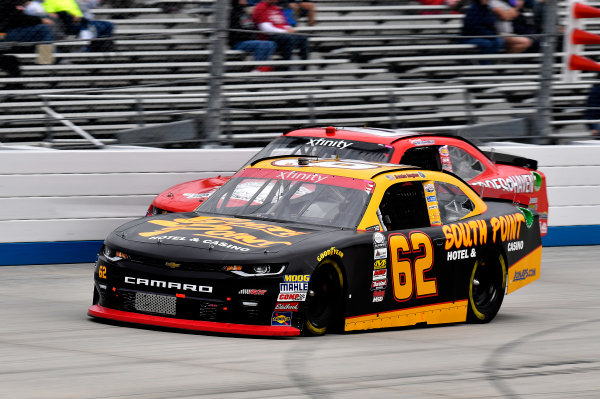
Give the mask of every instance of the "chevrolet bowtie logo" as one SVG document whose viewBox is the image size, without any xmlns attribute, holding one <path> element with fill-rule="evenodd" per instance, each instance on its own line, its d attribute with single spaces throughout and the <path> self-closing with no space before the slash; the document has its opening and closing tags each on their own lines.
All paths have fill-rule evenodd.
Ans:
<svg viewBox="0 0 600 399">
<path fill-rule="evenodd" d="M 167 262 L 164 264 L 168 267 L 172 268 L 176 268 L 182 265 L 179 263 L 171 262 Z"/>
</svg>

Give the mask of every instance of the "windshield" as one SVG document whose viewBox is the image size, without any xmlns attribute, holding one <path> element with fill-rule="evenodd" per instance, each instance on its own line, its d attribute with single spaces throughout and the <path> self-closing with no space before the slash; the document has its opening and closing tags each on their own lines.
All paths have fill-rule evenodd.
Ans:
<svg viewBox="0 0 600 399">
<path fill-rule="evenodd" d="M 247 217 L 277 221 L 296 222 L 344 228 L 356 228 L 366 208 L 374 185 L 373 181 L 308 172 L 249 168 L 239 172 L 228 182 L 218 190 L 196 209 L 197 212 Z"/>
<path fill-rule="evenodd" d="M 320 158 L 337 158 L 370 161 L 375 162 L 390 163 L 393 147 L 387 145 L 365 142 L 340 139 L 326 138 L 302 137 L 294 137 L 286 136 L 280 137 L 270 143 L 252 158 L 251 162 L 255 160 L 273 156 L 297 155 L 300 156 L 316 156 Z"/>
</svg>

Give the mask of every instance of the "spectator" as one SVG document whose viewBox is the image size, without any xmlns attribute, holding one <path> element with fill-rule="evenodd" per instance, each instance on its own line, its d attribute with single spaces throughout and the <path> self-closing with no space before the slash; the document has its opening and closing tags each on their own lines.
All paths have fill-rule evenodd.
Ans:
<svg viewBox="0 0 600 399">
<path fill-rule="evenodd" d="M 481 53 L 488 54 L 498 54 L 503 49 L 505 44 L 504 39 L 498 36 L 496 25 L 496 16 L 490 7 L 488 7 L 488 0 L 472 0 L 470 7 L 466 10 L 461 33 L 462 36 L 469 36 L 461 40 L 464 43 L 476 45 Z"/>
<path fill-rule="evenodd" d="M 512 36 L 513 30 L 511 22 L 518 14 L 517 10 L 501 0 L 472 0 L 471 5 L 467 10 L 464 17 L 461 35 L 470 37 L 462 40 L 463 43 L 474 44 L 478 47 L 481 53 L 488 54 L 497 54 L 504 50 L 510 53 L 519 53 L 528 49 L 533 43 L 530 38 L 521 36 Z"/>
<path fill-rule="evenodd" d="M 19 42 L 52 42 L 55 40 L 50 27 L 53 23 L 52 20 L 35 16 L 28 15 L 24 13 L 26 1 L 20 0 L 0 0 L 0 31 L 6 34 L 4 40 L 8 42 L 14 41 Z"/>
<path fill-rule="evenodd" d="M 277 4 L 279 0 L 263 0 L 255 6 L 252 15 L 252 19 L 261 32 L 269 33 L 261 36 L 262 40 L 273 40 L 277 45 L 278 50 L 282 55 L 285 60 L 290 60 L 295 49 L 299 50 L 300 58 L 306 60 L 309 54 L 308 44 L 308 40 L 306 36 L 294 34 L 295 30 L 287 21 L 282 9 Z"/>
<path fill-rule="evenodd" d="M 505 50 L 509 53 L 520 53 L 525 51 L 531 47 L 534 42 L 531 38 L 523 36 L 514 36 L 515 32 L 513 24 L 519 17 L 521 15 L 520 10 L 523 6 L 523 0 L 489 0 L 489 7 L 496 15 L 496 28 L 498 33 L 505 36 Z"/>
<path fill-rule="evenodd" d="M 228 43 L 230 48 L 253 53 L 254 61 L 262 61 L 269 60 L 275 51 L 277 47 L 275 42 L 268 40 L 259 40 L 256 34 L 247 32 L 257 30 L 245 8 L 249 5 L 246 0 L 232 0 L 232 7 L 230 13 L 230 21 L 228 37 Z M 258 66 L 255 71 L 265 72 L 273 70 L 271 66 Z M 242 33 L 240 30 L 246 30 Z"/>
<path fill-rule="evenodd" d="M 0 69 L 4 70 L 10 78 L 16 78 L 21 77 L 20 63 L 17 57 L 11 55 L 7 55 L 0 53 Z M 4 90 L 18 90 L 22 88 L 20 83 L 8 83 L 4 85 Z"/>
<path fill-rule="evenodd" d="M 458 13 L 465 3 L 465 0 L 418 0 L 421 4 L 429 6 L 445 6 L 454 13 Z M 440 14 L 444 11 L 423 11 L 420 13 L 425 15 L 432 14 Z"/>
<path fill-rule="evenodd" d="M 48 14 L 44 8 L 42 2 L 44 0 L 35 0 L 33 1 L 28 1 L 25 5 L 24 11 L 27 15 L 38 16 L 38 17 L 52 20 L 52 25 L 50 25 L 54 36 L 55 40 L 61 40 L 65 38 L 65 34 L 64 27 L 61 21 L 58 17 L 54 16 Z"/>
<path fill-rule="evenodd" d="M 51 43 L 55 40 L 51 27 L 53 22 L 49 19 L 28 15 L 24 12 L 26 2 L 22 0 L 0 0 L 0 32 L 5 32 L 5 42 L 49 42 L 46 44 L 39 44 L 35 46 L 38 53 L 38 63 L 43 64 L 49 64 L 54 62 L 53 51 L 55 46 Z"/>
<path fill-rule="evenodd" d="M 586 101 L 586 109 L 584 115 L 584 119 L 591 121 L 600 120 L 600 83 L 595 83 L 590 90 L 588 97 Z M 590 122 L 586 124 L 590 133 L 594 136 L 598 136 L 600 131 L 600 122 Z"/>
<path fill-rule="evenodd" d="M 309 26 L 314 26 L 316 23 L 316 8 L 313 2 L 293 0 L 281 0 L 280 3 L 281 7 L 284 11 L 284 15 L 286 12 L 286 10 L 290 10 L 293 23 L 290 23 L 290 25 L 295 26 L 295 20 L 305 16 L 307 17 Z"/>
<path fill-rule="evenodd" d="M 52 16 L 58 16 L 64 25 L 66 35 L 74 35 L 85 39 L 102 38 L 106 38 L 111 37 L 114 29 L 114 24 L 110 22 L 106 21 L 91 20 L 85 17 L 83 11 L 75 0 L 45 0 L 43 3 L 44 9 Z M 97 4 L 97 0 L 81 0 L 87 5 L 83 8 L 87 12 Z M 109 51 L 110 49 L 95 48 L 100 46 L 94 46 L 90 45 L 90 50 L 94 50 Z M 101 43 L 105 40 L 100 40 L 95 43 Z M 106 43 L 113 43 L 106 40 Z"/>
</svg>

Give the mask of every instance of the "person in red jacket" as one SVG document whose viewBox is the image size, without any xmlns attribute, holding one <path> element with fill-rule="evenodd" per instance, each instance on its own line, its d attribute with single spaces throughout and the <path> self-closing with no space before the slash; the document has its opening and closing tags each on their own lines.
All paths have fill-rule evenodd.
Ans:
<svg viewBox="0 0 600 399">
<path fill-rule="evenodd" d="M 258 29 L 265 33 L 260 37 L 264 40 L 270 40 L 276 42 L 278 50 L 285 60 L 290 60 L 295 49 L 298 49 L 300 58 L 306 60 L 309 55 L 308 40 L 306 36 L 295 34 L 295 29 L 289 25 L 285 16 L 281 8 L 277 4 L 279 0 L 263 0 L 255 6 L 252 15 L 253 20 Z"/>
<path fill-rule="evenodd" d="M 427 5 L 446 6 L 455 13 L 464 5 L 464 0 L 418 0 L 420 4 Z M 438 14 L 443 12 L 441 11 L 436 11 L 422 11 L 421 14 Z"/>
</svg>

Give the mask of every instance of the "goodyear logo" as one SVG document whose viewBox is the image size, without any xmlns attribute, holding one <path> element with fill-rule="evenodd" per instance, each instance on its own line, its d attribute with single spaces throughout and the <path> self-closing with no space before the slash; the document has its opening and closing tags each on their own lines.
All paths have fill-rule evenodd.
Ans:
<svg viewBox="0 0 600 399">
<path fill-rule="evenodd" d="M 225 240 L 252 247 L 259 248 L 267 247 L 278 244 L 293 245 L 288 241 L 275 241 L 259 238 L 251 234 L 243 232 L 235 231 L 235 228 L 241 228 L 260 231 L 274 237 L 285 238 L 305 234 L 305 233 L 292 230 L 283 227 L 260 223 L 248 220 L 243 220 L 221 217 L 210 217 L 201 216 L 193 218 L 176 218 L 172 220 L 151 220 L 147 222 L 163 227 L 158 230 L 138 233 L 140 236 L 149 237 L 160 235 L 182 230 L 195 232 L 192 235 Z"/>
<path fill-rule="evenodd" d="M 274 326 L 290 326 L 291 324 L 291 312 L 274 312 L 272 315 L 271 325 Z"/>
<path fill-rule="evenodd" d="M 342 251 L 339 250 L 334 247 L 331 247 L 331 248 L 324 251 L 317 257 L 317 261 L 319 261 L 319 262 L 325 258 L 325 257 L 335 255 L 340 256 L 338 257 L 343 258 L 344 255 Z"/>
</svg>

